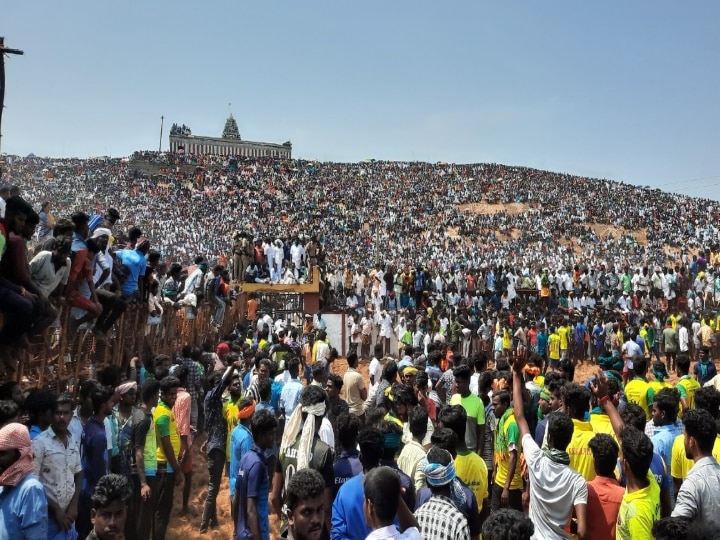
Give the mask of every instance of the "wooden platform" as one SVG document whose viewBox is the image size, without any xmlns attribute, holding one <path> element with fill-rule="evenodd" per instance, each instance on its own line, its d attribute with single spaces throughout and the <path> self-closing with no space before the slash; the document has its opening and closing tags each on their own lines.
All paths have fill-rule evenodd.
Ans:
<svg viewBox="0 0 720 540">
<path fill-rule="evenodd" d="M 310 282 L 303 284 L 260 283 L 241 283 L 241 291 L 244 293 L 284 293 L 307 294 L 319 294 L 320 290 L 320 279 L 319 268 L 316 266 L 312 268 L 312 278 Z"/>
</svg>

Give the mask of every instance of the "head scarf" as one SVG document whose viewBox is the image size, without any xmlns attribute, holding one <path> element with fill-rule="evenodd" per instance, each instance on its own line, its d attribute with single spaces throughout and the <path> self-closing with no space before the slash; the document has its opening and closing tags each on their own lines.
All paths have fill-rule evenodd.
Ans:
<svg viewBox="0 0 720 540">
<path fill-rule="evenodd" d="M 315 433 L 315 427 L 316 417 L 323 417 L 326 412 L 326 405 L 324 401 L 316 404 L 305 406 L 300 404 L 296 407 L 293 413 L 287 422 L 283 434 L 280 450 L 280 455 L 282 455 L 294 444 L 302 424 L 302 431 L 297 456 L 298 471 L 308 467 L 312 450 L 312 444 Z M 308 414 L 303 424 L 302 417 L 303 412 Z"/>
<path fill-rule="evenodd" d="M 255 401 L 253 401 L 243 408 L 238 410 L 237 417 L 240 420 L 246 419 L 251 417 L 255 411 L 256 405 Z"/>
<path fill-rule="evenodd" d="M 425 476 L 428 485 L 433 486 L 442 486 L 451 484 L 451 492 L 453 499 L 463 505 L 466 503 L 466 497 L 462 486 L 456 476 L 456 471 L 454 463 L 451 457 L 449 465 L 442 465 L 438 463 L 429 463 L 426 457 L 421 460 L 420 466 Z"/>
<path fill-rule="evenodd" d="M 123 384 L 122 384 L 116 388 L 116 390 L 121 396 L 132 390 L 137 388 L 137 384 L 135 381 L 131 381 Z"/>
<path fill-rule="evenodd" d="M 97 227 L 93 233 L 92 238 L 97 238 L 101 236 L 106 236 L 109 238 L 108 239 L 112 236 L 112 232 L 107 228 Z"/>
<path fill-rule="evenodd" d="M 20 458 L 11 465 L 0 474 L 0 486 L 15 486 L 24 478 L 34 470 L 32 447 L 31 441 L 27 427 L 19 423 L 11 423 L 0 429 L 0 451 L 17 449 L 20 454 Z"/>
</svg>

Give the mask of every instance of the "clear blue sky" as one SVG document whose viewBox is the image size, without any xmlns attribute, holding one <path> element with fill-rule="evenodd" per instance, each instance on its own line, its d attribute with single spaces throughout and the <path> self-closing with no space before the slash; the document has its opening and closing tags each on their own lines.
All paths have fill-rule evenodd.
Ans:
<svg viewBox="0 0 720 540">
<path fill-rule="evenodd" d="M 161 114 L 166 118 L 163 148 L 168 146 L 167 129 L 172 122 L 188 124 L 196 134 L 220 136 L 230 103 L 244 139 L 279 142 L 291 140 L 295 157 L 352 162 L 366 158 L 460 162 L 498 162 L 607 178 L 720 199 L 720 32 L 720 1 L 585 2 L 571 1 L 446 2 L 415 0 L 348 2 L 153 1 L 147 2 L 0 0 L 0 31 L 9 47 L 25 49 L 25 56 L 8 58 L 3 152 L 58 156 L 128 155 L 137 149 L 157 149 Z"/>
</svg>

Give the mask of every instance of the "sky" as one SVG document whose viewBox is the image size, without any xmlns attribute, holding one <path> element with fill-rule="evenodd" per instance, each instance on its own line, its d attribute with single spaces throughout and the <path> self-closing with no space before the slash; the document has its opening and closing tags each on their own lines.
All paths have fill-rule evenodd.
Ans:
<svg viewBox="0 0 720 540">
<path fill-rule="evenodd" d="M 26 55 L 8 58 L 2 153 L 60 157 L 121 156 L 159 147 L 161 115 L 166 121 L 161 148 L 168 149 L 168 126 L 183 122 L 197 135 L 220 136 L 230 110 L 244 139 L 280 143 L 292 140 L 294 157 L 334 161 L 387 160 L 470 163 L 493 162 L 610 179 L 720 200 L 720 32 L 720 3 L 714 0 L 686 2 L 660 0 L 631 2 L 525 1 L 482 2 L 409 0 L 349 2 L 169 1 L 165 0 L 117 2 L 82 0 L 0 0 L 0 34 L 8 47 L 23 49 Z"/>
</svg>

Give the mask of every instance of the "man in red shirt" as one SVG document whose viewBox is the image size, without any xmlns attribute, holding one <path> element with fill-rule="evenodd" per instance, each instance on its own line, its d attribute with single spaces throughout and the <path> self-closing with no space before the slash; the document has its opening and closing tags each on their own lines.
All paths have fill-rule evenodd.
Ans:
<svg viewBox="0 0 720 540">
<path fill-rule="evenodd" d="M 588 442 L 594 458 L 596 478 L 587 483 L 588 492 L 587 509 L 587 530 L 592 532 L 592 537 L 603 538 L 615 538 L 615 528 L 620 507 L 625 490 L 619 484 L 615 476 L 615 470 L 619 453 L 619 446 L 611 436 L 606 434 L 598 434 Z"/>
</svg>

